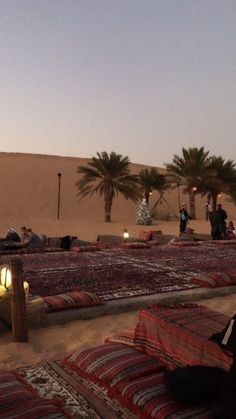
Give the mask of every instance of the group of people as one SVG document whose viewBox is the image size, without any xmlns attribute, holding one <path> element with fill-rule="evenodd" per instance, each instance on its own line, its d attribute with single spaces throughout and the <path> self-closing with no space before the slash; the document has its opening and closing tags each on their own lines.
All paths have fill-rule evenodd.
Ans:
<svg viewBox="0 0 236 419">
<path fill-rule="evenodd" d="M 5 238 L 6 241 L 10 241 L 23 244 L 23 245 L 33 247 L 40 247 L 42 244 L 42 240 L 39 235 L 32 231 L 32 229 L 25 226 L 24 225 L 21 229 L 21 238 L 20 236 L 13 227 L 9 227 L 8 230 L 7 234 Z"/>
<path fill-rule="evenodd" d="M 233 222 L 229 220 L 228 226 L 226 221 L 227 219 L 227 212 L 223 209 L 221 204 L 218 204 L 217 209 L 214 211 L 209 200 L 205 205 L 205 209 L 206 221 L 210 221 L 211 227 L 211 236 L 213 240 L 231 239 L 234 238 L 236 239 L 236 231 Z M 180 233 L 186 232 L 188 222 L 191 218 L 186 208 L 185 203 L 180 210 Z"/>
</svg>

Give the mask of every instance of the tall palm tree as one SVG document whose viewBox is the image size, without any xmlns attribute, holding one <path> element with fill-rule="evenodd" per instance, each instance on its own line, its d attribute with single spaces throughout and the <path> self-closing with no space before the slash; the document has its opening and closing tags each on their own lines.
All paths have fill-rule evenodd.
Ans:
<svg viewBox="0 0 236 419">
<path fill-rule="evenodd" d="M 149 168 L 151 169 L 146 168 L 140 170 L 138 176 L 139 176 L 139 180 L 141 191 L 143 193 L 146 200 L 147 204 L 149 204 L 149 200 L 150 194 L 153 190 L 157 190 L 160 194 L 169 188 L 169 185 L 166 179 L 166 176 L 162 174 L 158 173 L 157 169 L 153 167 Z"/>
<path fill-rule="evenodd" d="M 210 194 L 212 201 L 213 210 L 216 210 L 218 194 L 223 193 L 232 197 L 232 199 L 236 198 L 236 164 L 231 160 L 226 161 L 220 156 L 212 156 L 209 163 L 208 167 L 209 171 L 207 177 L 203 179 L 201 184 L 199 187 L 199 192 L 202 192 L 202 195 Z"/>
<path fill-rule="evenodd" d="M 195 196 L 201 183 L 202 179 L 206 177 L 209 169 L 208 168 L 209 159 L 208 157 L 209 151 L 205 151 L 203 146 L 200 148 L 194 147 L 188 149 L 182 148 L 182 156 L 174 155 L 172 163 L 166 165 L 166 167 L 171 176 L 172 180 L 176 187 L 182 186 L 184 187 L 183 192 L 188 194 L 189 196 L 190 215 L 192 219 L 196 219 L 195 204 Z"/>
<path fill-rule="evenodd" d="M 81 197 L 94 195 L 92 194 L 97 193 L 104 196 L 105 222 L 111 222 L 111 210 L 114 197 L 120 193 L 127 199 L 129 198 L 136 202 L 140 198 L 140 194 L 138 186 L 138 176 L 130 174 L 129 166 L 130 162 L 128 156 L 123 156 L 114 152 L 108 153 L 104 151 L 100 153 L 97 153 L 97 157 L 93 157 L 87 166 L 79 166 L 77 170 L 78 174 L 82 175 L 82 178 L 78 180 L 76 184 L 79 190 L 79 194 Z"/>
</svg>

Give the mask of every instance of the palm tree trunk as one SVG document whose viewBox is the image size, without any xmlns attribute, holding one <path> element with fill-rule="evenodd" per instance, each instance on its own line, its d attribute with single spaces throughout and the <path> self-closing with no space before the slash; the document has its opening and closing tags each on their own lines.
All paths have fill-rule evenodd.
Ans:
<svg viewBox="0 0 236 419">
<path fill-rule="evenodd" d="M 217 203 L 217 195 L 219 194 L 215 193 L 212 193 L 211 197 L 212 195 L 212 207 L 213 211 L 216 211 Z"/>
<path fill-rule="evenodd" d="M 111 215 L 112 201 L 112 197 L 110 197 L 109 193 L 104 193 L 104 202 L 105 206 L 104 204 L 105 214 L 105 222 L 111 222 Z"/>
<path fill-rule="evenodd" d="M 144 195 L 146 200 L 146 202 L 149 206 L 149 191 L 145 191 Z"/>
<path fill-rule="evenodd" d="M 194 191 L 190 191 L 189 193 L 189 197 L 190 213 L 190 217 L 195 220 L 196 219 L 195 202 L 195 195 Z"/>
</svg>

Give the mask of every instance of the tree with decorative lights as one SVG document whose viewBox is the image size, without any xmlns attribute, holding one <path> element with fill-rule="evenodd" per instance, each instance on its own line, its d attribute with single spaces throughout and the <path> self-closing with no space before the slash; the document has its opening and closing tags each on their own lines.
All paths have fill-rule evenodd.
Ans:
<svg viewBox="0 0 236 419">
<path fill-rule="evenodd" d="M 138 211 L 137 214 L 137 224 L 140 225 L 148 225 L 152 224 L 152 218 L 150 210 L 145 198 L 143 198 Z"/>
</svg>

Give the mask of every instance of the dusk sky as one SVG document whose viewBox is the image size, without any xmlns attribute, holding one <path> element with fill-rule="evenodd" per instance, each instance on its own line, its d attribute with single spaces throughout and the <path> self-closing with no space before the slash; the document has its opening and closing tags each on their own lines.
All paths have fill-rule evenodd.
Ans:
<svg viewBox="0 0 236 419">
<path fill-rule="evenodd" d="M 171 161 L 174 154 L 181 154 L 181 147 L 203 146 L 213 154 L 236 160 L 236 0 L 224 0 L 0 0 L 0 80 L 1 90 L 0 113 L 0 151 L 48 154 L 79 157 L 91 157 L 98 151 L 114 151 L 128 156 L 132 162 L 161 166 Z"/>
</svg>

